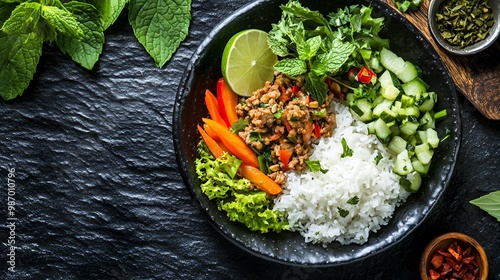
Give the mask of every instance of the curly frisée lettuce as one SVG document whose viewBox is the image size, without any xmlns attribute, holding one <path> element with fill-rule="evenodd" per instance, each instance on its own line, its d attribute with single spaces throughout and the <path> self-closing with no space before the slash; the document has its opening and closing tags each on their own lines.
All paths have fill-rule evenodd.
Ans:
<svg viewBox="0 0 500 280">
<path fill-rule="evenodd" d="M 288 223 L 284 220 L 284 216 L 281 212 L 273 210 L 273 200 L 267 193 L 256 188 L 251 188 L 252 184 L 246 178 L 239 178 L 236 174 L 241 161 L 235 157 L 228 154 L 221 158 L 216 159 L 207 149 L 205 143 L 200 142 L 199 152 L 200 156 L 195 161 L 197 175 L 202 182 L 200 186 L 203 193 L 211 200 L 215 200 L 219 210 L 224 210 L 231 221 L 245 224 L 250 230 L 265 233 L 272 231 L 278 232 L 289 229 Z"/>
</svg>

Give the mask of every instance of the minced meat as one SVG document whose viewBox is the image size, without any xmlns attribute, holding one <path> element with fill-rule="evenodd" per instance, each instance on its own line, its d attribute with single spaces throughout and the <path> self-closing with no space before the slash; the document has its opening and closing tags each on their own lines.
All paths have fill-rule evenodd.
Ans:
<svg viewBox="0 0 500 280">
<path fill-rule="evenodd" d="M 305 162 L 309 157 L 313 143 L 320 137 L 330 137 L 336 124 L 335 114 L 329 110 L 331 101 L 339 94 L 330 89 L 324 104 L 320 105 L 304 92 L 303 79 L 292 79 L 282 73 L 275 73 L 275 81 L 266 83 L 264 87 L 254 92 L 252 96 L 241 100 L 236 109 L 239 118 L 248 120 L 248 125 L 238 133 L 248 145 L 261 153 L 270 153 L 269 176 L 282 186 L 286 181 L 285 171 L 292 170 L 303 171 L 306 167 Z M 280 151 L 285 149 L 293 153 L 286 166 L 280 158 Z M 332 87 L 330 82 L 329 89 L 338 87 L 337 83 Z"/>
</svg>

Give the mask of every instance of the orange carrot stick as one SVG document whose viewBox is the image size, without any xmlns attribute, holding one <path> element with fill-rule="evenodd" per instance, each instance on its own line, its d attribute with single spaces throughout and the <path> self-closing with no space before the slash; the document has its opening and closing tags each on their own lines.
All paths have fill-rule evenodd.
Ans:
<svg viewBox="0 0 500 280">
<path fill-rule="evenodd" d="M 241 164 L 239 170 L 244 178 L 248 179 L 250 181 L 260 189 L 272 195 L 276 195 L 280 193 L 282 189 L 278 184 L 265 174 L 259 170 L 260 169 L 245 164 Z"/>
<path fill-rule="evenodd" d="M 214 157 L 219 158 L 223 156 L 224 152 L 221 147 L 217 144 L 217 142 L 213 139 L 198 125 L 197 124 L 198 131 L 199 131 L 201 135 L 203 140 L 207 146 L 208 148 L 214 156 Z"/>
<path fill-rule="evenodd" d="M 205 125 L 204 123 L 203 128 L 208 135 L 214 140 L 218 142 L 220 142 L 220 139 L 214 131 L 206 124 Z"/>
<path fill-rule="evenodd" d="M 237 135 L 229 131 L 226 127 L 215 121 L 207 118 L 201 119 L 210 127 L 211 127 L 221 140 L 221 141 L 229 150 L 233 154 L 241 160 L 246 164 L 254 167 L 259 169 L 259 163 L 257 157 L 250 147 L 244 142 L 244 140 Z"/>
<path fill-rule="evenodd" d="M 217 83 L 216 89 L 217 91 L 217 98 L 220 114 L 221 116 L 225 121 L 228 126 L 230 126 L 229 122 L 227 118 L 226 112 L 224 107 L 223 94 L 222 94 L 224 83 L 225 83 L 223 78 L 220 78 Z M 222 79 L 222 83 L 221 81 Z"/>
<path fill-rule="evenodd" d="M 225 82 L 224 78 L 219 78 L 217 85 L 217 89 L 219 90 L 218 95 L 218 99 L 220 95 L 219 110 L 225 112 L 220 114 L 225 116 L 227 122 L 228 128 L 239 119 L 236 112 L 236 107 L 238 103 L 239 98 L 238 97 Z"/>
<path fill-rule="evenodd" d="M 227 127 L 227 125 L 223 118 L 221 117 L 217 101 L 217 99 L 210 90 L 207 89 L 205 93 L 205 102 L 210 115 L 213 120 Z"/>
</svg>

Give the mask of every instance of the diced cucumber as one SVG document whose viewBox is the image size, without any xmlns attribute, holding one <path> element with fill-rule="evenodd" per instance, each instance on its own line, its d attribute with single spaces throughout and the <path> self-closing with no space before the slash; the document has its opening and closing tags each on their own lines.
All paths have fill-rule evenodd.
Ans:
<svg viewBox="0 0 500 280">
<path fill-rule="evenodd" d="M 391 107 L 391 110 L 395 112 L 397 112 L 402 106 L 402 105 L 401 101 L 395 101 Z"/>
<path fill-rule="evenodd" d="M 379 59 L 376 55 L 372 55 L 371 59 L 370 60 L 370 67 L 374 72 L 379 73 L 383 71 L 384 69 L 384 68 L 381 64 Z"/>
<path fill-rule="evenodd" d="M 390 84 L 385 87 L 381 87 L 381 95 L 385 98 L 389 100 L 394 100 L 399 96 L 400 90 L 395 87 L 394 85 Z"/>
<path fill-rule="evenodd" d="M 394 73 L 396 73 L 400 71 L 404 66 L 405 65 L 405 61 L 400 57 L 391 51 L 385 48 L 381 48 L 383 49 L 380 52 L 380 61 L 383 66 L 387 69 Z"/>
<path fill-rule="evenodd" d="M 402 152 L 397 155 L 394 168 L 394 172 L 399 175 L 403 176 L 408 174 L 414 171 L 409 155 L 407 150 L 403 150 Z"/>
<path fill-rule="evenodd" d="M 433 148 L 437 148 L 439 144 L 439 138 L 437 132 L 437 131 L 432 128 L 428 128 L 426 131 L 427 137 L 427 143 Z"/>
<path fill-rule="evenodd" d="M 411 106 L 411 107 L 404 108 L 400 108 L 397 112 L 398 116 L 402 119 L 410 117 L 414 117 L 418 118 L 420 114 L 420 113 L 419 109 L 415 106 Z"/>
<path fill-rule="evenodd" d="M 388 148 L 396 154 L 399 154 L 405 150 L 406 150 L 408 142 L 399 136 L 393 136 L 391 140 L 388 145 Z"/>
<path fill-rule="evenodd" d="M 381 119 L 380 118 L 376 120 L 374 124 L 375 132 L 378 138 L 384 141 L 385 140 L 391 135 L 391 130 L 389 126 Z"/>
<path fill-rule="evenodd" d="M 402 95 L 401 98 L 401 103 L 403 108 L 414 106 L 415 102 L 415 100 L 412 96 L 406 95 Z"/>
<path fill-rule="evenodd" d="M 367 123 L 367 127 L 369 135 L 370 134 L 375 134 L 376 130 L 375 129 L 375 121 L 370 121 L 372 122 Z"/>
<path fill-rule="evenodd" d="M 406 191 L 411 192 L 413 193 L 418 191 L 421 185 L 422 181 L 421 175 L 417 172 L 414 171 L 401 178 L 399 182 L 401 187 L 403 187 Z"/>
<path fill-rule="evenodd" d="M 418 133 L 420 140 L 421 144 L 428 144 L 427 139 L 427 131 L 425 130 L 420 130 L 416 133 Z"/>
<path fill-rule="evenodd" d="M 434 108 L 435 102 L 434 98 L 430 95 L 428 95 L 423 99 L 420 100 L 422 101 L 419 107 L 419 110 L 423 112 L 427 112 L 432 110 Z"/>
<path fill-rule="evenodd" d="M 359 49 L 359 52 L 361 56 L 364 61 L 369 61 L 372 55 L 372 51 L 368 49 Z"/>
<path fill-rule="evenodd" d="M 415 153 L 419 161 L 423 164 L 429 164 L 432 158 L 433 154 L 433 150 L 429 148 L 429 144 L 425 143 L 415 146 Z"/>
<path fill-rule="evenodd" d="M 411 62 L 407 61 L 405 61 L 405 63 L 403 67 L 396 72 L 394 72 L 397 77 L 404 83 L 408 82 L 418 77 L 418 73 L 416 68 Z"/>
<path fill-rule="evenodd" d="M 351 112 L 353 112 L 357 115 L 358 115 L 359 119 L 364 122 L 367 122 L 373 119 L 372 113 L 371 104 L 366 98 L 362 98 L 357 100 L 352 101 L 350 106 Z"/>
<path fill-rule="evenodd" d="M 387 70 L 385 70 L 379 77 L 379 81 L 382 89 L 383 88 L 387 87 L 388 85 L 392 85 L 394 86 L 390 72 Z"/>
<path fill-rule="evenodd" d="M 435 129 L 435 120 L 429 111 L 428 110 L 420 119 L 420 128 L 423 129 L 431 128 Z"/>
<path fill-rule="evenodd" d="M 417 157 L 412 157 L 412 165 L 415 171 L 419 172 L 420 174 L 425 175 L 427 174 L 430 166 L 430 164 L 425 164 L 425 165 L 420 162 Z"/>
<path fill-rule="evenodd" d="M 416 133 L 419 126 L 419 123 L 408 121 L 404 122 L 400 126 L 400 131 L 404 134 L 408 136 L 410 136 Z"/>
<path fill-rule="evenodd" d="M 426 92 L 426 87 L 421 82 L 416 79 L 414 79 L 410 81 L 403 84 L 402 85 L 403 90 L 406 95 L 412 96 L 416 99 L 414 100 L 419 100 L 424 92 Z"/>
</svg>

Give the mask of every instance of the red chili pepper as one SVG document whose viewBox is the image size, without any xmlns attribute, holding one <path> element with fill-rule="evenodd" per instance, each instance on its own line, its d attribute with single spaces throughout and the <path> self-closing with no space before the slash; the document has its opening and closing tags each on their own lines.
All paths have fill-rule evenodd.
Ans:
<svg viewBox="0 0 500 280">
<path fill-rule="evenodd" d="M 299 90 L 298 86 L 294 85 L 292 87 L 292 94 L 294 94 L 294 95 L 298 93 L 299 91 Z"/>
<path fill-rule="evenodd" d="M 348 72 L 347 77 L 349 81 L 353 83 L 356 82 L 356 75 L 359 73 L 360 69 L 356 67 L 351 67 L 349 71 Z"/>
<path fill-rule="evenodd" d="M 376 74 L 367 67 L 365 66 L 363 66 L 360 70 L 356 76 L 356 80 L 359 82 L 366 84 L 369 83 Z"/>
<path fill-rule="evenodd" d="M 314 129 L 315 135 L 318 139 L 321 135 L 321 129 L 319 124 L 315 122 L 314 125 Z"/>
</svg>

